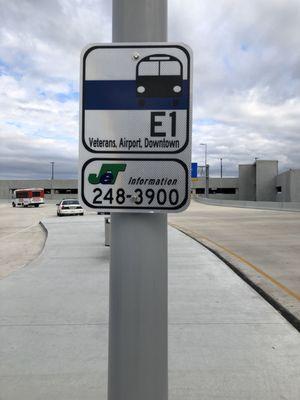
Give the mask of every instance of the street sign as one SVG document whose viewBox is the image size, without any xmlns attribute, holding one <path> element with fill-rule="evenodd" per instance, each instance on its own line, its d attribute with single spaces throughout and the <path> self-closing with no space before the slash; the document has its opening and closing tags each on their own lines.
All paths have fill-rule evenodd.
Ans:
<svg viewBox="0 0 300 400">
<path fill-rule="evenodd" d="M 101 207 L 108 209 L 119 209 L 160 210 L 176 210 L 182 207 L 186 203 L 188 194 L 187 189 L 182 190 L 182 186 L 188 184 L 188 170 L 182 161 L 175 159 L 128 159 L 124 158 L 120 159 L 101 159 L 95 158 L 87 161 L 83 168 L 83 182 L 88 182 L 82 195 L 85 204 L 94 209 Z M 151 173 L 146 173 L 142 171 L 151 171 Z"/>
<path fill-rule="evenodd" d="M 79 152 L 80 164 L 80 176 L 79 191 L 83 205 L 89 209 L 107 211 L 151 211 L 162 212 L 181 211 L 188 206 L 190 197 L 191 131 L 191 53 L 187 46 L 180 44 L 150 44 L 123 44 L 92 45 L 83 50 L 81 60 L 81 126 Z"/>
<path fill-rule="evenodd" d="M 191 177 L 193 178 L 197 178 L 198 174 L 198 163 L 194 162 L 192 162 L 191 165 Z"/>
</svg>

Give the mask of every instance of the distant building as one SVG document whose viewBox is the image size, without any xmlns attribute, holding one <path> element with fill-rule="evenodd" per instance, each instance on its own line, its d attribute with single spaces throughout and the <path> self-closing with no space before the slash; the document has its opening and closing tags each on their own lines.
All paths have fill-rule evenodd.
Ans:
<svg viewBox="0 0 300 400">
<path fill-rule="evenodd" d="M 278 161 L 268 160 L 256 160 L 254 164 L 243 165 L 239 165 L 239 200 L 266 201 L 276 201 L 276 178 L 278 174 Z"/>
<path fill-rule="evenodd" d="M 77 198 L 78 192 L 78 182 L 76 179 L 68 180 L 61 180 L 55 179 L 53 180 L 0 180 L 0 198 L 11 198 L 13 191 L 20 188 L 39 187 L 44 188 L 45 192 L 45 199 L 57 199 L 57 200 L 65 198 Z"/>
<path fill-rule="evenodd" d="M 291 169 L 278 175 L 278 161 L 274 160 L 262 160 L 258 159 L 252 164 L 243 164 L 239 165 L 239 178 L 209 178 L 209 198 L 235 200 L 258 201 L 300 202 L 300 170 Z M 41 187 L 45 189 L 45 199 L 59 200 L 65 198 L 73 198 L 78 196 L 78 181 L 74 179 L 72 180 L 60 180 L 56 179 L 52 180 L 47 180 L 0 180 L 0 198 L 5 199 L 11 198 L 13 190 L 20 188 Z M 205 196 L 205 177 L 194 177 L 191 184 L 192 192 L 201 196 Z"/>
<path fill-rule="evenodd" d="M 289 202 L 300 202 L 300 170 L 291 169 L 280 174 L 276 177 L 276 201 Z"/>
<path fill-rule="evenodd" d="M 278 160 L 262 160 L 258 159 L 252 164 L 243 164 L 239 165 L 239 178 L 209 178 L 209 198 L 233 200 L 258 201 L 271 201 L 300 202 L 300 170 L 291 170 L 278 174 Z M 192 179 L 192 188 L 194 193 L 203 196 L 205 195 L 205 177 L 201 177 Z"/>
<path fill-rule="evenodd" d="M 239 199 L 239 178 L 229 178 L 209 178 L 209 197 L 219 199 L 226 199 L 235 200 Z M 199 178 L 192 178 L 192 192 L 201 196 L 205 197 L 205 177 Z"/>
</svg>

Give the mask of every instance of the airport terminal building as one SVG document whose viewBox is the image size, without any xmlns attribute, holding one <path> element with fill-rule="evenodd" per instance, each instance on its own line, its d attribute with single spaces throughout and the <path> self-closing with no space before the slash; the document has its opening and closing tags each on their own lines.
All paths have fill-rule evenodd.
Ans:
<svg viewBox="0 0 300 400">
<path fill-rule="evenodd" d="M 274 160 L 257 160 L 252 164 L 241 164 L 238 166 L 239 172 L 239 176 L 235 178 L 229 178 L 225 177 L 221 178 L 209 177 L 207 181 L 205 177 L 192 178 L 192 193 L 205 197 L 205 188 L 207 185 L 208 191 L 208 197 L 213 199 L 228 200 L 260 201 L 277 202 L 300 202 L 300 169 L 291 169 L 279 174 L 278 173 L 278 161 Z M 76 198 L 78 194 L 78 181 L 75 179 L 68 179 L 62 180 L 54 179 L 42 180 L 0 180 L 0 199 L 10 199 L 14 190 L 17 189 L 34 187 L 37 188 L 44 188 L 45 192 L 45 199 L 58 200 L 65 198 Z"/>
</svg>

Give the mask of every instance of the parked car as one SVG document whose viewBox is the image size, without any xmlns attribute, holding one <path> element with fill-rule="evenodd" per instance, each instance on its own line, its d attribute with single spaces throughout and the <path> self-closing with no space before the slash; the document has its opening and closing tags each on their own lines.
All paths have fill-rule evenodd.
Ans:
<svg viewBox="0 0 300 400">
<path fill-rule="evenodd" d="M 79 202 L 77 199 L 63 199 L 60 203 L 56 204 L 57 206 L 57 216 L 72 215 L 84 215 L 84 211 Z"/>
</svg>

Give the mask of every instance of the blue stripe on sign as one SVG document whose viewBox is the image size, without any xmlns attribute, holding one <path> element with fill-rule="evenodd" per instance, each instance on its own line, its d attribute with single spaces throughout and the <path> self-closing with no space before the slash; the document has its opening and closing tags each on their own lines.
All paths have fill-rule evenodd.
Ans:
<svg viewBox="0 0 300 400">
<path fill-rule="evenodd" d="M 83 108 L 86 110 L 121 110 L 166 109 L 188 109 L 189 88 L 187 79 L 183 81 L 183 90 L 181 96 L 175 97 L 178 102 L 175 106 L 173 103 L 174 97 L 158 98 L 151 97 L 147 98 L 144 98 L 145 103 L 142 107 L 139 102 L 141 98 L 136 95 L 136 81 L 131 81 L 107 80 L 103 81 L 99 80 L 88 80 L 83 82 Z"/>
</svg>

